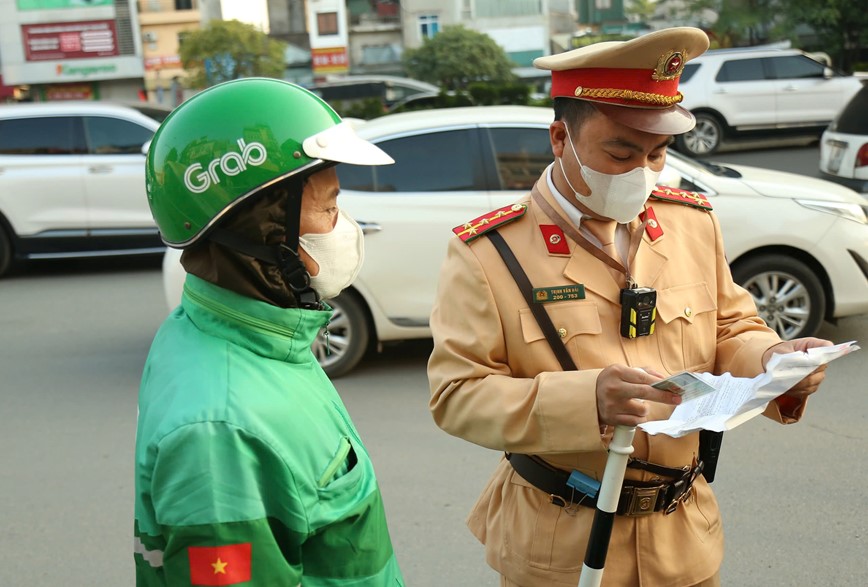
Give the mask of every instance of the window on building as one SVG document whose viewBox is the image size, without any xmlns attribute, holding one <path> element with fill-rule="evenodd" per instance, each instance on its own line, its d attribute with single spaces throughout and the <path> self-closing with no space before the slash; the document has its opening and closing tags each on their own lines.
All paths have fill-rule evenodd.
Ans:
<svg viewBox="0 0 868 587">
<path fill-rule="evenodd" d="M 423 38 L 433 38 L 439 31 L 439 17 L 436 15 L 420 15 L 418 19 L 420 35 Z"/>
<path fill-rule="evenodd" d="M 400 53 L 393 44 L 386 44 L 382 45 L 366 45 L 362 47 L 362 56 L 361 63 L 368 65 L 394 63 L 400 61 Z"/>
<path fill-rule="evenodd" d="M 193 10 L 193 0 L 174 0 L 175 10 Z"/>
<path fill-rule="evenodd" d="M 337 12 L 329 12 L 327 13 L 317 13 L 317 33 L 319 36 L 332 35 L 338 35 L 338 17 Z"/>
</svg>

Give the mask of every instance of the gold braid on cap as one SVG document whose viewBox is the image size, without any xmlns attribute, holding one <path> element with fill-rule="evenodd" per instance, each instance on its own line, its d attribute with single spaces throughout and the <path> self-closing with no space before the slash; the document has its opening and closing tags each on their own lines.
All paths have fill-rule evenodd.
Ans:
<svg viewBox="0 0 868 587">
<path fill-rule="evenodd" d="M 683 95 L 679 92 L 674 96 L 667 96 L 659 94 L 629 90 L 610 88 L 585 88 L 580 86 L 575 89 L 575 96 L 585 98 L 618 99 L 634 101 L 666 107 L 679 103 L 683 100 Z"/>
</svg>

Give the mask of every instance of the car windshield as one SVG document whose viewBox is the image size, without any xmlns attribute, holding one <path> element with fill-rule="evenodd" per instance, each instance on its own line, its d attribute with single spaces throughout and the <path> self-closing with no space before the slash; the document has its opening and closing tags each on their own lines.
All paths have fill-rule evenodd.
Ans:
<svg viewBox="0 0 868 587">
<path fill-rule="evenodd" d="M 741 174 L 733 169 L 720 164 L 701 159 L 696 159 L 688 157 L 676 152 L 669 151 L 667 156 L 674 157 L 695 167 L 699 168 L 716 176 L 721 177 L 740 178 Z"/>
</svg>

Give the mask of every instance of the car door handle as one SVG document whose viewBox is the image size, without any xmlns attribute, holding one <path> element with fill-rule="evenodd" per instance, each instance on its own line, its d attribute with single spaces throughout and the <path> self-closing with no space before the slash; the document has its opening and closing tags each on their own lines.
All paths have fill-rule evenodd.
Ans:
<svg viewBox="0 0 868 587">
<path fill-rule="evenodd" d="M 798 87 L 791 85 L 790 85 L 783 88 L 784 91 L 791 92 L 798 91 Z"/>
<path fill-rule="evenodd" d="M 93 165 L 88 168 L 88 172 L 96 174 L 102 174 L 109 173 L 113 170 L 111 166 L 103 165 Z"/>
<path fill-rule="evenodd" d="M 380 224 L 376 223 L 361 221 L 357 221 L 357 223 L 365 234 L 373 233 L 382 231 L 382 228 Z"/>
</svg>

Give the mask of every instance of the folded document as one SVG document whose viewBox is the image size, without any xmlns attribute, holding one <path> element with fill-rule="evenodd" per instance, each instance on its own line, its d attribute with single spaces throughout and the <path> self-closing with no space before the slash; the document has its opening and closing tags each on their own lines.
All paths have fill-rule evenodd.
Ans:
<svg viewBox="0 0 868 587">
<path fill-rule="evenodd" d="M 676 407 L 669 419 L 643 423 L 638 426 L 651 435 L 660 433 L 675 437 L 680 437 L 692 432 L 704 429 L 719 432 L 729 430 L 763 413 L 768 403 L 791 388 L 818 367 L 861 348 L 853 341 L 832 346 L 811 348 L 806 352 L 798 352 L 783 354 L 773 354 L 766 367 L 765 372 L 753 378 L 734 377 L 728 373 L 718 376 L 708 373 L 697 374 L 701 379 L 715 388 L 714 392 L 684 402 Z"/>
</svg>

